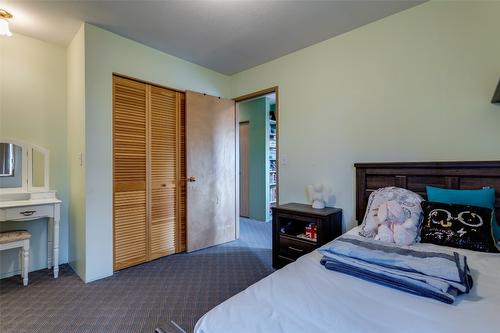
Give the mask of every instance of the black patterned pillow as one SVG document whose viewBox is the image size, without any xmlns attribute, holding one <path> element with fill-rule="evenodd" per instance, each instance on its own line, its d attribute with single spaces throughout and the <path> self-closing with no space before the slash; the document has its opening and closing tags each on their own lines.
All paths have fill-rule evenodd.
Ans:
<svg viewBox="0 0 500 333">
<path fill-rule="evenodd" d="M 466 249 L 484 252 L 499 252 L 495 244 L 492 234 L 492 218 L 493 212 L 491 209 L 482 207 L 423 201 L 421 204 L 424 216 L 420 231 L 421 242 Z"/>
</svg>

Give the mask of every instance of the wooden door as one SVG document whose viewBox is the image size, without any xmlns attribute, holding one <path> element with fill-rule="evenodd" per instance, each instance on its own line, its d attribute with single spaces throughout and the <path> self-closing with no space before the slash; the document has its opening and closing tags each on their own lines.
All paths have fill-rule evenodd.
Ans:
<svg viewBox="0 0 500 333">
<path fill-rule="evenodd" d="M 185 93 L 181 93 L 180 96 L 179 134 L 179 149 L 180 151 L 178 164 L 179 180 L 178 184 L 179 188 L 178 195 L 179 211 L 176 232 L 177 239 L 176 244 L 176 252 L 182 252 L 186 251 L 187 234 L 186 225 L 186 221 L 187 211 L 186 207 L 187 203 L 187 194 L 186 173 L 186 108 Z"/>
<path fill-rule="evenodd" d="M 185 94 L 172 90 L 115 76 L 113 76 L 113 118 L 114 222 L 114 270 L 118 270 L 177 252 L 186 251 L 186 183 L 180 180 L 186 178 L 185 113 Z"/>
<path fill-rule="evenodd" d="M 150 195 L 151 211 L 149 234 L 149 256 L 151 260 L 170 254 L 175 253 L 176 223 L 178 211 L 177 203 L 179 178 L 178 171 L 179 150 L 178 129 L 180 106 L 180 97 L 178 92 L 155 86 L 151 86 L 150 91 L 150 153 L 151 191 Z"/>
<path fill-rule="evenodd" d="M 249 217 L 249 142 L 249 134 L 250 122 L 241 122 L 239 125 L 239 174 L 240 185 L 239 189 L 240 191 L 239 195 L 240 199 L 240 216 Z"/>
<path fill-rule="evenodd" d="M 113 230 L 114 236 L 114 271 L 147 261 L 147 174 L 146 170 L 147 160 L 147 133 L 148 85 L 114 76 L 113 81 L 113 139 L 114 205 L 114 226 Z"/>
<path fill-rule="evenodd" d="M 236 195 L 236 124 L 235 105 L 233 101 L 188 91 L 186 95 L 186 150 L 187 176 L 196 181 L 188 182 L 187 191 L 187 252 L 192 251 L 234 240 L 236 236 L 236 220 L 237 214 Z"/>
</svg>

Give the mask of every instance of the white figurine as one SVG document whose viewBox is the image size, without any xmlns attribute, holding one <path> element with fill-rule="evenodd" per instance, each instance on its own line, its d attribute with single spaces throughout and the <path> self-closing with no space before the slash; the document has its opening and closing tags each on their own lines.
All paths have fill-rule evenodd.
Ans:
<svg viewBox="0 0 500 333">
<path fill-rule="evenodd" d="M 308 185 L 307 188 L 309 198 L 312 202 L 312 207 L 316 209 L 321 209 L 325 208 L 326 202 L 328 201 L 330 194 L 330 189 L 327 187 L 321 184 L 316 184 L 314 185 Z"/>
</svg>

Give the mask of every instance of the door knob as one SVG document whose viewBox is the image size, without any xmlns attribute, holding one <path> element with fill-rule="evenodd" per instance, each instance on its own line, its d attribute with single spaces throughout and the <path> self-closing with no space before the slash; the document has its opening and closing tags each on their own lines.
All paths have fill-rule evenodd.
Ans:
<svg viewBox="0 0 500 333">
<path fill-rule="evenodd" d="M 190 177 L 189 177 L 186 179 L 188 183 L 189 182 L 195 182 L 196 180 L 197 179 L 193 176 L 192 176 Z"/>
</svg>

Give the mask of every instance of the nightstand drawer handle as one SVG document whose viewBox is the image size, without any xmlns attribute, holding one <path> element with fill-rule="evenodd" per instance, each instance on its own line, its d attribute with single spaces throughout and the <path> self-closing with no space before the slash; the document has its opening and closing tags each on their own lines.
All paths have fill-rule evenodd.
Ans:
<svg viewBox="0 0 500 333">
<path fill-rule="evenodd" d="M 303 249 L 299 249 L 292 246 L 288 246 L 289 249 L 297 252 L 301 252 L 305 251 Z"/>
<path fill-rule="evenodd" d="M 23 215 L 25 216 L 29 216 L 33 215 L 36 211 L 35 210 L 32 210 L 28 211 L 24 211 L 19 213 Z"/>
</svg>

